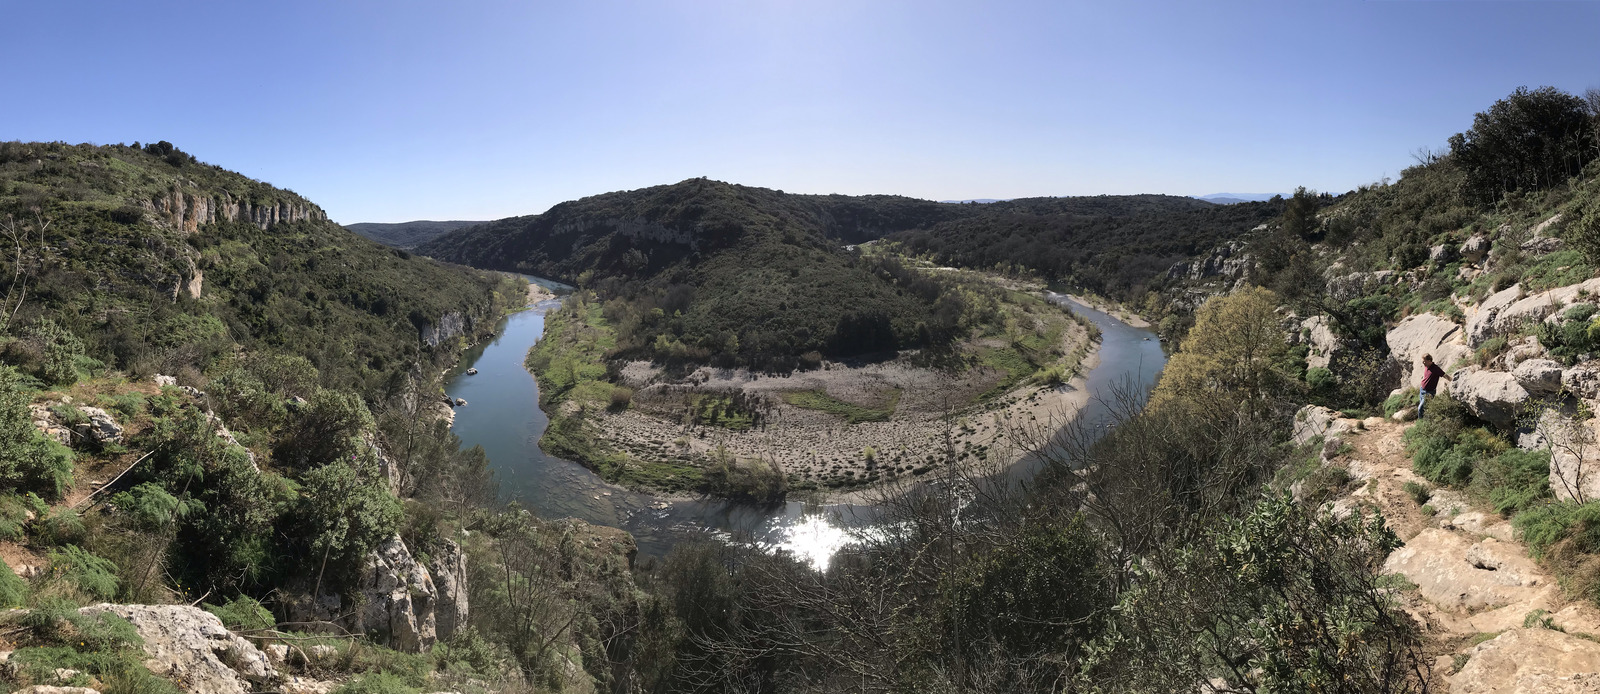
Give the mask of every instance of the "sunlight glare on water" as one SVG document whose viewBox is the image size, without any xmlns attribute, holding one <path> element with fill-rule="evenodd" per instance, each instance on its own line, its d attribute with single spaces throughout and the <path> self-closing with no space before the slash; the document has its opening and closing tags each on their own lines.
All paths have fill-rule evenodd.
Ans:
<svg viewBox="0 0 1600 694">
<path fill-rule="evenodd" d="M 841 548 L 850 542 L 848 535 L 844 529 L 833 524 L 825 514 L 809 514 L 784 529 L 786 537 L 775 546 L 779 549 L 792 553 L 796 557 L 807 562 L 818 571 L 826 571 L 833 555 Z"/>
</svg>

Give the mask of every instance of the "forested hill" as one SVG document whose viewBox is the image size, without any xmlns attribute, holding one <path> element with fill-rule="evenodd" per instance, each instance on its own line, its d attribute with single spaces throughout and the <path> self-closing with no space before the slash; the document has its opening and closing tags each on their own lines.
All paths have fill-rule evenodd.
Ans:
<svg viewBox="0 0 1600 694">
<path fill-rule="evenodd" d="M 978 213 L 891 235 L 913 253 L 933 255 L 939 262 L 968 267 L 1012 266 L 1026 268 L 1053 281 L 1123 299 L 1137 297 L 1153 281 L 1161 281 L 1172 266 L 1244 235 L 1281 214 L 1282 200 L 1218 205 L 1196 199 L 1170 196 L 1146 195 L 1026 199 L 975 205 Z"/>
<path fill-rule="evenodd" d="M 1155 195 L 1023 199 L 989 204 L 941 203 L 896 196 L 802 195 L 693 178 L 673 185 L 599 195 L 559 204 L 543 214 L 499 220 L 453 232 L 418 247 L 417 252 L 477 267 L 532 273 L 597 289 L 605 299 L 624 299 L 632 306 L 612 312 L 626 326 L 619 352 L 659 359 L 672 352 L 708 362 L 726 356 L 740 363 L 782 366 L 809 352 L 844 355 L 898 348 L 937 346 L 954 333 L 961 309 L 937 287 L 846 250 L 846 245 L 886 238 L 903 240 L 912 251 L 932 253 L 942 261 L 969 266 L 1027 268 L 1045 276 L 1132 285 L 1164 272 L 1176 261 L 1239 234 L 1276 215 L 1276 207 L 1266 203 L 1223 208 L 1191 198 Z"/>
<path fill-rule="evenodd" d="M 505 278 L 415 257 L 362 238 L 327 220 L 323 210 L 296 194 L 202 162 L 164 142 L 143 147 L 0 142 L 0 221 L 20 235 L 21 251 L 13 252 L 9 236 L 0 264 L 7 279 L 20 272 L 12 303 L 24 298 L 11 328 L 51 324 L 49 329 L 83 343 L 86 357 L 133 375 L 203 373 L 217 360 L 241 349 L 285 352 L 310 358 L 327 385 L 370 392 L 392 372 L 414 362 L 431 360 L 441 341 L 475 328 L 488 329 L 499 313 L 496 303 L 516 293 Z M 33 369 L 28 351 L 13 343 L 5 360 Z"/>
<path fill-rule="evenodd" d="M 479 221 L 464 221 L 458 220 L 442 221 L 421 220 L 399 223 L 356 223 L 344 225 L 346 229 L 365 237 L 386 245 L 399 248 L 410 248 L 456 230 L 483 223 Z"/>
</svg>

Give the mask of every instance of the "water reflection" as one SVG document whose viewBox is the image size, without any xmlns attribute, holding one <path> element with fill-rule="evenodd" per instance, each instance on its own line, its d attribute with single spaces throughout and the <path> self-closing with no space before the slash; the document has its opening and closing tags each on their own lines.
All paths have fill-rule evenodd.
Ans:
<svg viewBox="0 0 1600 694">
<path fill-rule="evenodd" d="M 449 397 L 467 399 L 468 406 L 458 409 L 453 430 L 467 446 L 483 445 L 507 501 L 517 501 L 545 518 L 575 517 L 595 524 L 619 527 L 633 534 L 644 556 L 663 556 L 673 544 L 693 539 L 745 542 L 786 551 L 824 571 L 835 553 L 879 517 L 875 508 L 844 503 L 820 506 L 797 501 L 761 506 L 713 500 L 662 500 L 607 484 L 581 465 L 545 454 L 537 445 L 549 419 L 539 408 L 537 383 L 522 365 L 528 351 L 543 335 L 545 313 L 559 306 L 559 301 L 550 301 L 509 317 L 495 339 L 469 350 L 445 389 Z M 1130 381 L 1146 393 L 1166 360 L 1154 335 L 1052 292 L 1048 297 L 1090 318 L 1103 331 L 1099 365 L 1089 373 L 1085 387 L 1093 394 L 1110 392 L 1119 382 Z M 1097 431 L 1112 421 L 1106 404 L 1093 398 L 1077 415 Z M 1008 472 L 1026 478 L 1037 472 L 1039 461 L 1025 458 Z M 570 287 L 529 277 L 562 293 Z M 468 367 L 479 369 L 476 375 L 465 375 Z"/>
</svg>

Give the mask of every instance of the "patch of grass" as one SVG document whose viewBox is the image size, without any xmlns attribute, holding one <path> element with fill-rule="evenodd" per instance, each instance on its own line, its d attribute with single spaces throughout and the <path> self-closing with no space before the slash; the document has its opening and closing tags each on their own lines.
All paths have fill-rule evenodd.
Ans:
<svg viewBox="0 0 1600 694">
<path fill-rule="evenodd" d="M 1007 392 L 1018 383 L 1034 374 L 1040 368 L 1016 349 L 1009 347 L 983 349 L 978 356 L 979 364 L 1006 372 L 1002 380 L 979 396 L 980 401 L 994 398 Z"/>
<path fill-rule="evenodd" d="M 1502 632 L 1479 632 L 1472 637 L 1469 641 L 1469 646 L 1475 646 L 1498 637 Z"/>
<path fill-rule="evenodd" d="M 1377 586 L 1380 588 L 1404 591 L 1416 590 L 1419 586 L 1407 578 L 1404 574 L 1398 573 L 1390 573 L 1379 576 L 1377 580 Z"/>
<path fill-rule="evenodd" d="M 897 407 L 902 394 L 900 389 L 889 389 L 883 393 L 883 403 L 876 407 L 868 407 L 846 402 L 833 398 L 821 390 L 791 391 L 780 394 L 783 400 L 792 406 L 825 412 L 842 418 L 852 424 L 866 422 L 889 421 Z"/>
<path fill-rule="evenodd" d="M 1382 405 L 1385 417 L 1392 417 L 1397 412 L 1403 409 L 1415 409 L 1418 403 L 1419 391 L 1415 388 L 1407 388 L 1400 393 L 1389 396 Z"/>
</svg>

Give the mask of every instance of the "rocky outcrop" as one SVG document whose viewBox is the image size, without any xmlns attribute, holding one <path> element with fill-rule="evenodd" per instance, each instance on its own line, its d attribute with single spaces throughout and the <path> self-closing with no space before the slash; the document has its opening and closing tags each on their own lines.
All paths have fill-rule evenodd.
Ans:
<svg viewBox="0 0 1600 694">
<path fill-rule="evenodd" d="M 1352 428 L 1350 421 L 1342 419 L 1341 413 L 1321 406 L 1307 405 L 1296 413 L 1293 426 L 1293 441 L 1298 445 L 1305 445 L 1317 437 L 1330 438 L 1338 435 Z"/>
<path fill-rule="evenodd" d="M 228 631 L 216 616 L 202 609 L 181 605 L 124 605 L 102 604 L 80 609 L 83 614 L 112 613 L 129 620 L 144 642 L 143 647 L 149 658 L 145 664 L 151 671 L 174 681 L 185 691 L 203 694 L 242 694 L 282 679 L 268 657 L 248 641 Z"/>
<path fill-rule="evenodd" d="M 1553 235 L 1554 227 L 1559 224 L 1563 218 L 1562 214 L 1557 214 L 1530 228 L 1530 238 L 1523 242 L 1520 247 L 1525 252 L 1535 254 L 1545 254 L 1557 251 L 1564 247 L 1561 239 Z"/>
<path fill-rule="evenodd" d="M 277 223 L 311 220 L 326 220 L 326 215 L 319 207 L 303 200 L 290 200 L 258 202 L 247 199 L 236 199 L 229 193 L 212 194 L 202 190 L 194 182 L 176 181 L 171 189 L 153 199 L 144 202 L 143 207 L 157 225 L 192 233 L 204 225 L 219 221 L 247 221 L 264 230 Z"/>
<path fill-rule="evenodd" d="M 1543 573 L 1518 547 L 1489 537 L 1476 542 L 1441 528 L 1427 528 L 1387 558 L 1382 573 L 1399 573 L 1418 586 L 1419 594 L 1434 604 L 1447 609 L 1468 612 L 1497 607 L 1528 600 L 1538 595 L 1544 584 Z"/>
<path fill-rule="evenodd" d="M 1452 694 L 1551 694 L 1600 692 L 1600 644 L 1554 630 L 1538 628 L 1520 629 L 1509 630 L 1466 651 L 1467 659 L 1461 670 L 1449 678 Z"/>
<path fill-rule="evenodd" d="M 1421 357 L 1430 353 L 1442 368 L 1450 368 L 1457 362 L 1471 354 L 1472 350 L 1463 342 L 1461 326 L 1441 316 L 1429 312 L 1407 317 L 1386 334 L 1386 340 L 1391 352 L 1391 356 L 1399 366 L 1402 386 L 1416 386 L 1420 379 Z"/>
<path fill-rule="evenodd" d="M 442 640 L 450 638 L 457 629 L 465 626 L 469 617 L 469 602 L 467 586 L 468 571 L 466 555 L 457 543 L 444 539 L 433 553 L 429 565 L 437 592 L 437 598 L 434 604 L 437 637 Z"/>
<path fill-rule="evenodd" d="M 435 348 L 447 340 L 466 333 L 469 327 L 464 317 L 458 312 L 450 312 L 442 315 L 436 323 L 425 324 L 419 328 L 421 341 L 431 348 Z"/>
<path fill-rule="evenodd" d="M 1531 323 L 1537 323 L 1583 296 L 1600 295 L 1600 278 L 1524 296 L 1524 289 L 1518 284 L 1487 297 L 1467 321 L 1467 343 L 1475 347 L 1492 337 L 1513 335 Z"/>
<path fill-rule="evenodd" d="M 63 445 L 70 445 L 73 434 L 72 430 L 60 425 L 56 420 L 48 404 L 32 404 L 30 408 L 33 426 L 46 437 Z"/>
<path fill-rule="evenodd" d="M 1307 334 L 1307 345 L 1309 349 L 1306 362 L 1308 368 L 1327 368 L 1337 353 L 1345 348 L 1344 342 L 1331 330 L 1327 316 L 1314 316 L 1301 322 L 1301 330 Z"/>
<path fill-rule="evenodd" d="M 1450 244 L 1441 244 L 1430 248 L 1429 255 L 1429 264 L 1436 267 L 1442 267 L 1458 259 L 1458 255 L 1456 247 Z"/>
<path fill-rule="evenodd" d="M 1174 279 L 1200 280 L 1220 276 L 1231 280 L 1242 276 L 1248 271 L 1252 258 L 1242 252 L 1246 245 L 1236 241 L 1218 247 L 1202 258 L 1176 263 L 1169 269 L 1168 276 Z"/>
<path fill-rule="evenodd" d="M 85 439 L 93 441 L 98 444 L 120 443 L 123 439 L 124 428 L 117 423 L 112 415 L 101 408 L 91 407 L 78 407 L 79 411 L 87 417 L 88 421 L 78 425 L 73 430 Z"/>
<path fill-rule="evenodd" d="M 1496 371 L 1486 371 L 1477 366 L 1471 366 L 1456 372 L 1450 380 L 1450 394 L 1468 407 L 1474 415 L 1504 430 L 1514 429 L 1518 418 L 1530 396 L 1513 374 Z"/>
<path fill-rule="evenodd" d="M 361 603 L 352 620 L 351 630 L 360 633 L 376 634 L 397 650 L 416 652 L 429 647 L 436 641 L 437 635 L 434 607 L 437 601 L 437 590 L 428 569 L 416 561 L 400 537 L 395 535 L 377 548 L 366 558 L 357 588 Z"/>
</svg>

